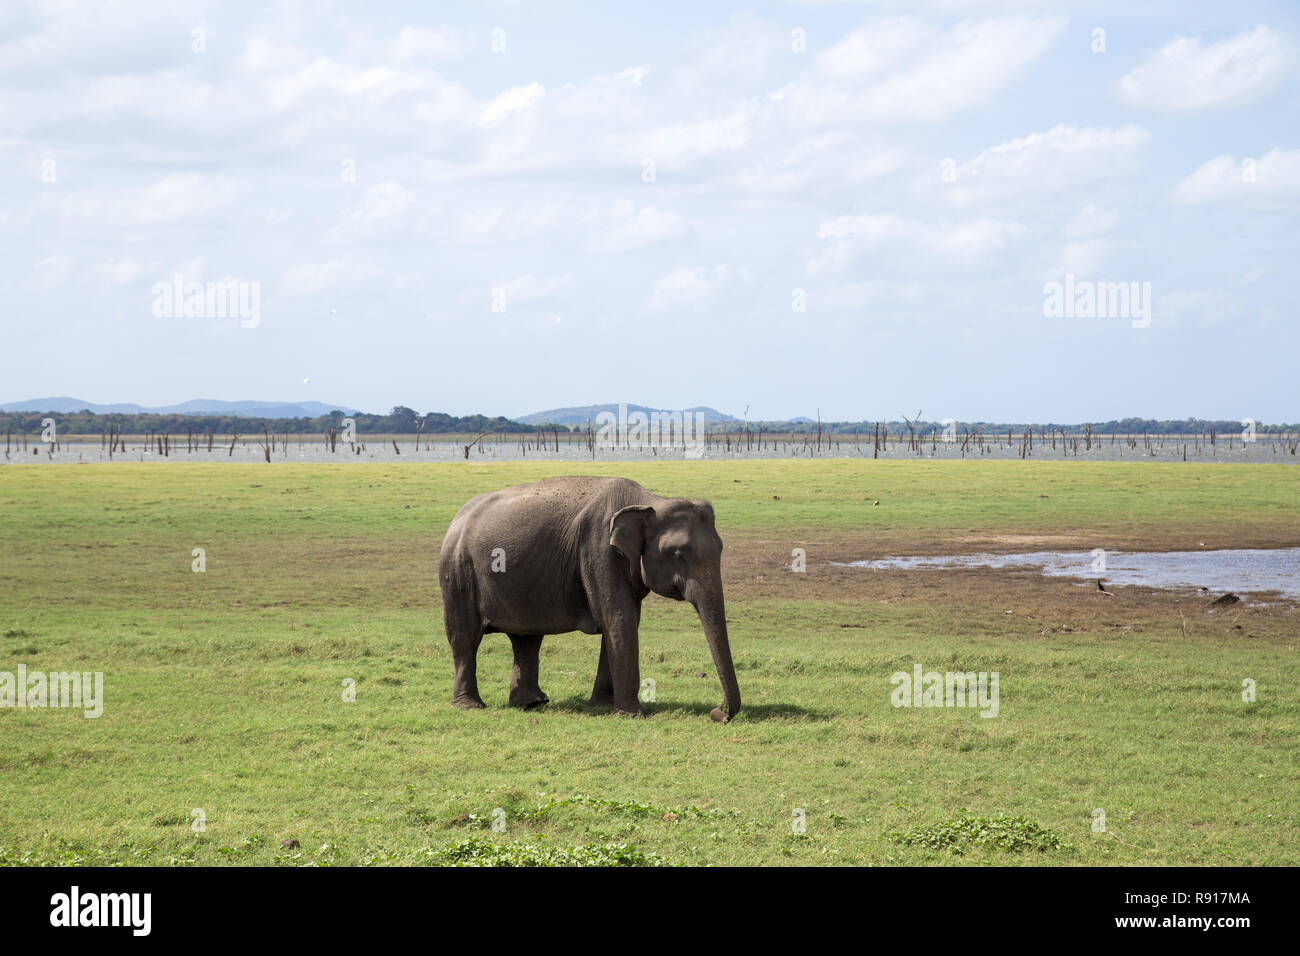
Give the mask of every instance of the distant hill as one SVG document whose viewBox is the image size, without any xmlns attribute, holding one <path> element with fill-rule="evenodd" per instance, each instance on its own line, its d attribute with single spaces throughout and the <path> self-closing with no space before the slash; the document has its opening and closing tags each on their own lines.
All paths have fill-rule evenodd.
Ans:
<svg viewBox="0 0 1300 956">
<path fill-rule="evenodd" d="M 573 407 L 553 409 L 530 414 L 513 419 L 525 424 L 585 425 L 589 421 L 595 424 L 597 416 L 603 412 L 609 412 L 617 416 L 619 408 L 617 402 L 583 407 Z M 636 411 L 648 415 L 653 412 L 670 411 L 698 412 L 703 413 L 705 424 L 742 421 L 740 419 L 709 407 L 699 406 L 686 409 L 662 409 L 628 403 L 626 407 L 629 415 Z"/>
<path fill-rule="evenodd" d="M 169 406 L 147 407 L 132 403 L 101 404 L 70 397 L 52 397 L 0 404 L 0 411 L 15 412 L 41 412 L 72 413 L 88 410 L 97 414 L 216 414 L 252 418 L 315 418 L 336 410 L 354 414 L 359 410 L 348 406 L 331 405 L 313 401 L 293 402 L 193 400 Z"/>
</svg>

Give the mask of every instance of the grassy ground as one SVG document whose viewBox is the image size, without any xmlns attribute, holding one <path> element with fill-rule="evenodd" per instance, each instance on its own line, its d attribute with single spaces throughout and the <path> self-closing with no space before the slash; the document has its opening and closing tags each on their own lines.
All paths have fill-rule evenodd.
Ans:
<svg viewBox="0 0 1300 956">
<path fill-rule="evenodd" d="M 0 709 L 0 862 L 392 863 L 457 862 L 1276 864 L 1300 862 L 1298 611 L 1286 603 L 1209 612 L 1203 598 L 1124 588 L 1110 600 L 1068 581 L 982 571 L 886 573 L 830 566 L 829 561 L 901 552 L 1059 547 L 1232 547 L 1300 544 L 1300 472 L 1280 466 L 1132 463 L 775 461 L 573 465 L 130 465 L 0 470 L 0 669 L 103 671 L 106 712 L 94 721 L 77 711 Z M 487 637 L 479 661 L 486 711 L 466 713 L 450 707 L 450 658 L 441 627 L 435 563 L 443 529 L 462 502 L 478 492 L 569 470 L 629 476 L 658 492 L 711 498 L 724 539 L 730 630 L 746 710 L 728 726 L 705 716 L 722 697 L 692 609 L 652 596 L 642 617 L 642 674 L 657 683 L 648 721 L 591 712 L 585 705 L 595 673 L 596 639 L 575 633 L 546 640 L 541 682 L 554 703 L 528 714 L 504 707 L 511 656 L 505 637 Z M 921 663 L 926 669 L 999 672 L 1000 716 L 983 720 L 975 710 L 893 708 L 889 675 Z M 796 546 L 809 554 L 805 575 L 785 569 Z M 206 550 L 207 572 L 191 572 L 193 548 Z M 1256 681 L 1257 701 L 1242 702 L 1245 678 Z M 356 702 L 343 701 L 343 681 L 355 681 Z M 1105 832 L 1093 832 L 1094 810 L 1105 810 Z M 193 810 L 202 809 L 206 830 L 192 831 Z"/>
</svg>

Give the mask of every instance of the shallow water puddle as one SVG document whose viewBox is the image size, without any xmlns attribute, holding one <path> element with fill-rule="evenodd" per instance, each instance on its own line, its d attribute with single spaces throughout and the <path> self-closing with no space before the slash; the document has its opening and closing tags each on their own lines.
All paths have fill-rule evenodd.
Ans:
<svg viewBox="0 0 1300 956">
<path fill-rule="evenodd" d="M 1300 598 L 1300 548 L 1186 551 L 1132 552 L 1043 551 L 1014 554 L 988 554 L 893 557 L 836 564 L 873 569 L 902 569 L 984 568 L 1001 569 L 1037 568 L 1046 576 L 1097 579 L 1113 585 L 1136 585 L 1164 588 L 1206 589 L 1211 593 L 1276 591 L 1289 598 Z"/>
</svg>

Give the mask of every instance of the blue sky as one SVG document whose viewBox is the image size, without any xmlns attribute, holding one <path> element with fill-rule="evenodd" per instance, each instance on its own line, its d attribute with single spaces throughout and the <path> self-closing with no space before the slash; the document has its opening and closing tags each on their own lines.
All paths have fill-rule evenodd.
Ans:
<svg viewBox="0 0 1300 956">
<path fill-rule="evenodd" d="M 559 406 L 619 400 L 676 409 L 701 403 L 753 418 L 895 419 L 921 410 L 930 419 L 1071 421 L 1129 416 L 1297 420 L 1297 326 L 1290 284 L 1300 248 L 1300 91 L 1296 8 L 1285 3 L 1104 3 L 997 0 L 754 4 L 220 4 L 7 3 L 0 14 L 0 334 L 0 402 L 54 394 L 161 405 L 193 398 L 323 400 L 379 411 L 396 404 L 455 413 L 519 414 Z M 1070 275 L 1082 283 L 1150 283 L 1150 319 L 1044 316 L 1044 286 Z M 257 322 L 228 314 L 158 315 L 156 287 L 178 275 L 200 287 L 230 280 L 258 290 Z"/>
</svg>

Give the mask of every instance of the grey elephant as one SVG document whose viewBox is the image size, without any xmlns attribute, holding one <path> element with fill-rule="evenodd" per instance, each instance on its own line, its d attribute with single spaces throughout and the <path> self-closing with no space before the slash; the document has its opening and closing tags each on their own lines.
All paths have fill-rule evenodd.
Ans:
<svg viewBox="0 0 1300 956">
<path fill-rule="evenodd" d="M 562 477 L 488 493 L 470 500 L 452 520 L 441 547 L 439 573 L 446 633 L 453 655 L 453 704 L 462 707 L 484 707 L 477 686 L 476 655 L 484 633 L 506 633 L 512 642 L 514 659 L 509 705 L 527 708 L 549 701 L 538 685 L 538 656 L 544 635 L 575 631 L 601 635 L 598 668 L 590 703 L 641 717 L 638 646 L 641 603 L 650 592 L 691 603 L 698 613 L 723 690 L 724 703 L 710 714 L 724 723 L 740 711 L 741 701 L 729 646 L 720 565 L 722 542 L 716 531 L 712 506 L 707 501 L 657 496 L 626 478 Z"/>
</svg>

